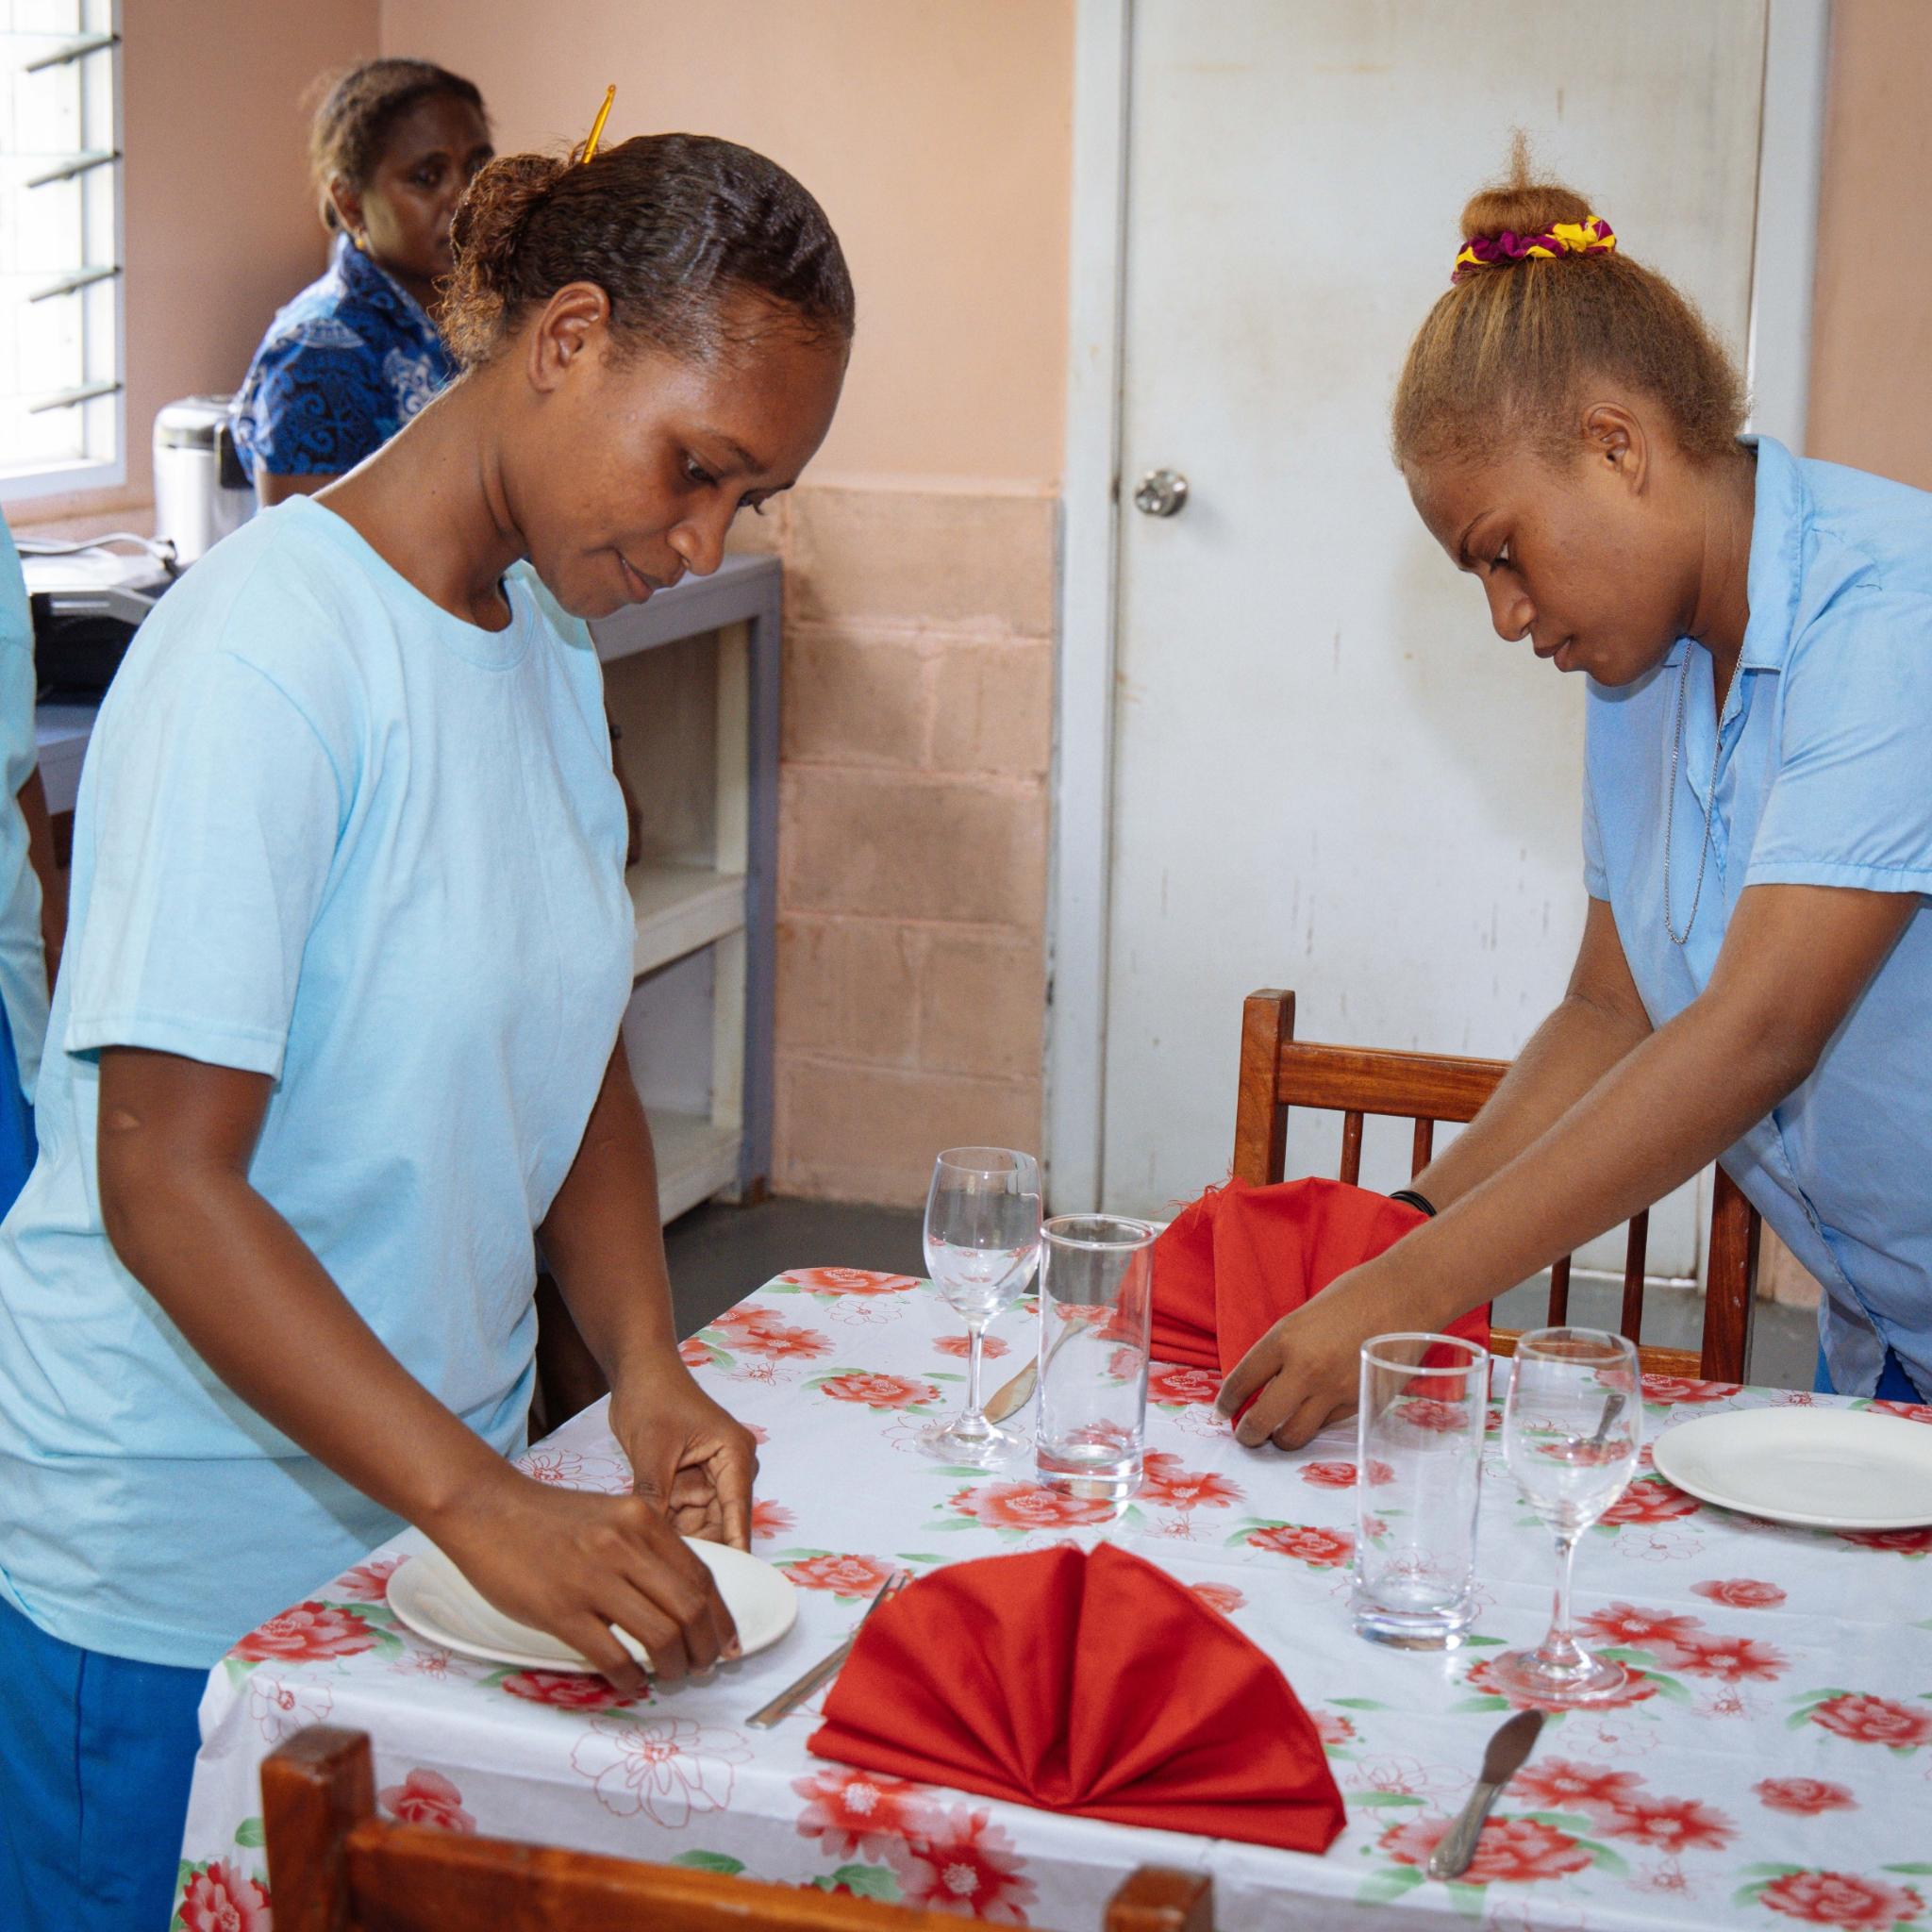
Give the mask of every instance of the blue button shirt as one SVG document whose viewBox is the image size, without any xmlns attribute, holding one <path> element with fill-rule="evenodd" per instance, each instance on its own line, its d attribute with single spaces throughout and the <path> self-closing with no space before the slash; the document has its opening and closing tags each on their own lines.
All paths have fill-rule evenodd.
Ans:
<svg viewBox="0 0 1932 1932">
<path fill-rule="evenodd" d="M 1680 639 L 1657 670 L 1621 691 L 1589 686 L 1584 824 L 1587 889 L 1611 905 L 1621 942 L 1653 1024 L 1660 1027 L 1705 991 L 1740 893 L 1753 885 L 1801 884 L 1921 895 L 1903 936 L 1827 1047 L 1811 1076 L 1722 1158 L 1724 1168 L 1824 1288 L 1820 1338 L 1839 1392 L 1872 1394 L 1889 1344 L 1923 1394 L 1932 1400 L 1932 495 L 1839 466 L 1795 458 L 1774 440 L 1757 439 L 1756 508 L 1748 574 L 1750 616 L 1737 673 L 1718 718 L 1711 660 L 1703 647 Z M 1666 932 L 1663 878 L 1669 860 L 1672 913 L 1680 932 L 1693 904 L 1707 805 L 1710 841 L 1694 924 L 1681 948 Z M 1665 851 L 1679 683 L 1689 653 L 1689 685 L 1669 852 Z"/>
<path fill-rule="evenodd" d="M 341 475 L 375 452 L 455 376 L 456 366 L 425 311 L 399 284 L 350 242 L 339 240 L 328 271 L 279 310 L 258 349 L 231 414 L 238 449 L 251 475 L 258 466 L 274 475 Z"/>
</svg>

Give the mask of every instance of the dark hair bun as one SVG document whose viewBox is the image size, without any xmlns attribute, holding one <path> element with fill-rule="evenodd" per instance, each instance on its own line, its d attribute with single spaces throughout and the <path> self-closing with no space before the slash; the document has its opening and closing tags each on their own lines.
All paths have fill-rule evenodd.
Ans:
<svg viewBox="0 0 1932 1932">
<path fill-rule="evenodd" d="M 1581 224 L 1594 211 L 1589 200 L 1565 185 L 1533 177 L 1531 155 L 1526 138 L 1520 130 L 1513 136 L 1507 178 L 1503 185 L 1480 190 L 1466 205 L 1461 215 L 1460 239 L 1465 242 L 1478 238 L 1493 239 L 1507 232 L 1519 236 L 1541 234 L 1558 223 Z"/>
<path fill-rule="evenodd" d="M 541 203 L 571 163 L 556 157 L 526 153 L 494 158 L 475 175 L 453 216 L 450 238 L 458 268 L 445 307 L 452 318 L 459 314 L 462 341 L 451 341 L 460 360 L 475 359 L 463 355 L 463 343 L 493 341 L 503 321 L 519 245 L 533 209 Z"/>
</svg>

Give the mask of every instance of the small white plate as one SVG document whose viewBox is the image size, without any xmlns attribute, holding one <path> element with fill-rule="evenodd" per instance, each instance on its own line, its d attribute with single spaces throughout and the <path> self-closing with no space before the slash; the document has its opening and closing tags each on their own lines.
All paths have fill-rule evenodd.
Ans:
<svg viewBox="0 0 1932 1932">
<path fill-rule="evenodd" d="M 1828 1529 L 1898 1529 L 1932 1524 L 1932 1427 L 1878 1412 L 1794 1406 L 1711 1414 L 1667 1428 L 1654 1441 L 1653 1465 L 1667 1480 L 1701 1500 L 1777 1523 Z"/>
<path fill-rule="evenodd" d="M 441 1550 L 433 1548 L 407 1559 L 389 1576 L 386 1592 L 389 1605 L 405 1624 L 425 1640 L 467 1657 L 538 1670 L 592 1673 L 597 1668 L 575 1649 L 547 1633 L 513 1620 L 491 1606 Z M 737 1627 L 743 1656 L 774 1644 L 789 1632 L 797 1615 L 796 1589 L 790 1578 L 765 1561 L 726 1545 L 687 1538 L 687 1544 L 709 1569 Z M 648 1670 L 649 1660 L 641 1646 L 622 1630 L 613 1630 L 619 1641 Z"/>
</svg>

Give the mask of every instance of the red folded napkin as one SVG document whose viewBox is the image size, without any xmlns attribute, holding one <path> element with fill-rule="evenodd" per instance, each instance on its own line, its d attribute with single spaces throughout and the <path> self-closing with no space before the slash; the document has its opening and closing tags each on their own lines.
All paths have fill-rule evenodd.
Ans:
<svg viewBox="0 0 1932 1932">
<path fill-rule="evenodd" d="M 1143 1559 L 1104 1543 L 1089 1554 L 1072 1545 L 952 1564 L 912 1584 L 866 1621 L 807 1748 L 816 1755 L 873 1771 L 1098 1819 L 1321 1853 L 1342 1828 L 1343 1806 L 1312 1724 L 1275 1663 L 1188 1587 Z"/>
<path fill-rule="evenodd" d="M 1154 1359 L 1228 1372 L 1280 1316 L 1301 1306 L 1341 1274 L 1387 1249 L 1426 1218 L 1411 1206 L 1341 1182 L 1311 1178 L 1257 1188 L 1236 1179 L 1186 1206 L 1158 1239 L 1153 1251 L 1152 1353 Z M 1453 1322 L 1446 1332 L 1488 1347 L 1488 1305 Z"/>
</svg>

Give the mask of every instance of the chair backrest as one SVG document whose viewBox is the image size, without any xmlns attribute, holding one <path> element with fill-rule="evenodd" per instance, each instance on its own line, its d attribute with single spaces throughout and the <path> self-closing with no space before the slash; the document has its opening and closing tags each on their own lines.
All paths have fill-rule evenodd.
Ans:
<svg viewBox="0 0 1932 1932">
<path fill-rule="evenodd" d="M 1500 1060 L 1301 1042 L 1294 1040 L 1294 993 L 1272 990 L 1254 992 L 1244 1003 L 1233 1174 L 1243 1182 L 1262 1186 L 1284 1178 L 1289 1108 L 1298 1106 L 1341 1112 L 1343 1121 L 1340 1179 L 1357 1182 L 1365 1117 L 1374 1114 L 1412 1120 L 1411 1177 L 1432 1158 L 1435 1124 L 1472 1121 L 1498 1086 L 1509 1064 Z M 1702 1348 L 1699 1353 L 1641 1344 L 1648 1214 L 1639 1213 L 1628 1224 L 1620 1329 L 1640 1347 L 1644 1372 L 1738 1382 L 1743 1379 L 1750 1333 L 1760 1227 L 1757 1213 L 1719 1166 L 1715 1173 Z M 1572 1260 L 1564 1256 L 1552 1269 L 1547 1320 L 1554 1326 L 1567 1321 Z M 1492 1330 L 1495 1352 L 1511 1353 L 1519 1331 Z"/>
<path fill-rule="evenodd" d="M 279 1746 L 262 1764 L 262 1790 L 268 1862 L 276 1932 L 449 1932 L 475 1927 L 509 1932 L 738 1932 L 750 1924 L 786 1932 L 959 1932 L 958 1916 L 706 1872 L 391 1824 L 375 1818 L 372 1759 L 366 1733 L 314 1725 Z M 1211 1932 L 1211 1882 L 1201 1874 L 1142 1867 L 1128 1876 L 1106 1910 L 1103 1932 Z"/>
</svg>

